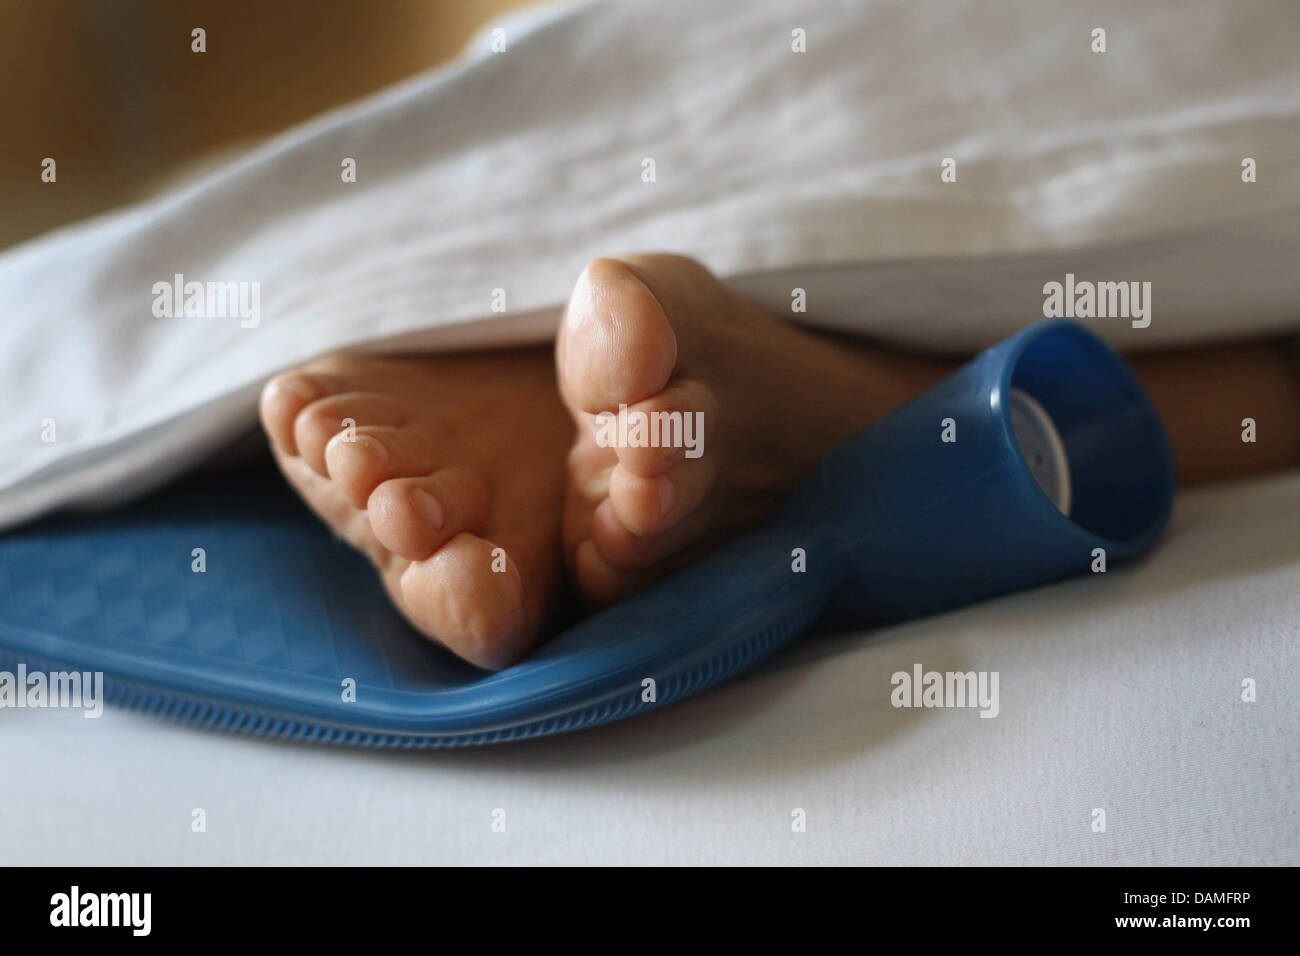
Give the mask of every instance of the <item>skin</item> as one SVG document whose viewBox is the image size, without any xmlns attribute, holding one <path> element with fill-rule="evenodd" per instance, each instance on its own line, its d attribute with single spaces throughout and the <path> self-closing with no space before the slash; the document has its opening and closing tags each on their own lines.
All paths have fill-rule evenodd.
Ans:
<svg viewBox="0 0 1300 956">
<path fill-rule="evenodd" d="M 646 586 L 762 518 L 808 475 L 829 448 L 950 374 L 960 361 L 893 351 L 872 343 L 820 335 L 781 322 L 735 294 L 697 263 L 674 255 L 596 259 L 580 276 L 560 326 L 553 355 L 545 349 L 388 359 L 338 354 L 268 382 L 260 404 L 264 426 L 284 476 L 331 527 L 373 560 L 396 606 L 419 631 L 486 669 L 508 666 L 532 648 L 557 587 L 563 560 L 579 590 L 594 604 L 609 603 Z M 1184 485 L 1300 465 L 1300 383 L 1289 347 L 1276 341 L 1141 354 L 1130 361 L 1166 422 Z M 687 458 L 686 448 L 604 447 L 597 441 L 598 414 L 629 412 L 703 412 L 703 454 Z M 1242 417 L 1255 417 L 1260 438 L 1253 445 L 1240 441 Z"/>
<path fill-rule="evenodd" d="M 560 574 L 559 537 L 565 451 L 573 436 L 572 422 L 558 399 L 548 348 L 460 356 L 381 359 L 342 355 L 326 358 L 268 382 L 261 398 L 261 417 L 275 457 L 287 480 L 329 526 L 373 561 L 394 604 L 417 629 L 477 666 L 496 669 L 514 662 L 529 649 L 540 627 Z M 351 435 L 342 423 L 347 417 L 357 424 Z"/>
<path fill-rule="evenodd" d="M 676 256 L 641 256 L 595 260 L 580 277 L 557 337 L 556 352 L 560 392 L 578 424 L 578 438 L 569 457 L 570 482 L 563 520 L 566 560 L 581 591 L 599 603 L 612 602 L 691 560 L 725 537 L 758 521 L 814 469 L 826 450 L 946 375 L 948 364 L 809 333 L 771 317 L 721 284 L 697 262 Z M 684 449 L 599 447 L 595 438 L 596 416 L 625 404 L 628 412 L 703 412 L 704 450 L 698 458 L 687 458 Z"/>
<path fill-rule="evenodd" d="M 1173 446 L 1180 485 L 1187 486 L 1295 467 L 1300 461 L 1300 373 L 1292 346 L 1282 339 L 1153 352 L 1128 359 L 1161 415 Z M 1242 419 L 1255 418 L 1257 430 L 1255 443 L 1242 442 Z"/>
</svg>

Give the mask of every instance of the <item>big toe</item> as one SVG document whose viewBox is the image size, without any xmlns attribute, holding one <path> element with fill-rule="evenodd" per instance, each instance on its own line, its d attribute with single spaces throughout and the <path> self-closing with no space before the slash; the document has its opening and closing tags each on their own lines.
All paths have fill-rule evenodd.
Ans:
<svg viewBox="0 0 1300 956">
<path fill-rule="evenodd" d="M 455 536 L 425 560 L 411 562 L 400 577 L 401 605 L 414 625 L 462 658 L 482 668 L 498 670 L 515 662 L 528 650 L 537 632 L 541 610 L 536 582 L 520 566 L 506 548 L 489 540 L 467 532 Z"/>
<path fill-rule="evenodd" d="M 641 276 L 623 261 L 601 257 L 588 265 L 576 284 L 559 331 L 557 360 L 560 389 L 572 409 L 594 413 L 643 400 L 659 392 L 667 383 L 678 361 L 678 341 L 665 309 Z"/>
</svg>

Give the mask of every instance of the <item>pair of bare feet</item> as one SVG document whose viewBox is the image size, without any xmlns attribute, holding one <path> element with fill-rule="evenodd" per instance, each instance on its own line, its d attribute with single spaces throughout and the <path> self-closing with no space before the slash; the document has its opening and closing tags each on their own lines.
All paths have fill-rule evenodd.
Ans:
<svg viewBox="0 0 1300 956">
<path fill-rule="evenodd" d="M 476 665 L 496 669 L 517 661 L 534 643 L 565 566 L 579 590 L 594 604 L 610 603 L 685 564 L 735 531 L 757 522 L 810 471 L 831 446 L 945 375 L 947 365 L 885 354 L 859 343 L 834 342 L 783 324 L 736 295 L 692 259 L 658 255 L 596 260 L 580 276 L 564 315 L 554 349 L 399 358 L 330 356 L 271 380 L 263 392 L 260 412 L 275 456 L 287 479 L 325 522 L 375 563 L 392 600 L 414 627 Z M 622 405 L 629 412 L 696 412 L 704 428 L 698 456 L 684 447 L 610 446 L 600 440 L 603 412 L 617 413 Z"/>
</svg>

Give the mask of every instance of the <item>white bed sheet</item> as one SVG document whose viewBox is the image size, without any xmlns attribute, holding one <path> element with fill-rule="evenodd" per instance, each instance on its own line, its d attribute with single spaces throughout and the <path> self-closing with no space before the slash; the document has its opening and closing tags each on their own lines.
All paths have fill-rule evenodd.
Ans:
<svg viewBox="0 0 1300 956">
<path fill-rule="evenodd" d="M 489 749 L 425 753 L 361 751 L 253 740 L 202 732 L 114 710 L 95 722 L 72 712 L 0 710 L 0 864 L 475 863 L 1300 864 L 1297 745 L 1300 741 L 1300 474 L 1296 473 L 1184 495 L 1163 545 L 1146 562 L 869 634 L 805 638 L 756 672 L 657 714 L 575 735 Z M 935 670 L 997 670 L 1002 710 L 994 720 L 967 710 L 895 710 L 889 704 L 889 675 L 918 663 Z M 1248 676 L 1258 683 L 1258 701 L 1243 703 L 1240 684 Z M 191 832 L 193 808 L 206 811 L 207 832 Z M 807 832 L 791 832 L 793 809 L 806 811 Z M 1094 808 L 1106 810 L 1106 833 L 1092 831 Z M 495 809 L 506 810 L 504 834 L 490 829 Z"/>
</svg>

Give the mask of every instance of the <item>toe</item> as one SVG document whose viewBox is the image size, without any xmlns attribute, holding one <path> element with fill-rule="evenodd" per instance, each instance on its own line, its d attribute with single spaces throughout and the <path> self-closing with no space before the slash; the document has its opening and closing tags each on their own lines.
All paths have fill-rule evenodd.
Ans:
<svg viewBox="0 0 1300 956">
<path fill-rule="evenodd" d="M 606 561 L 593 541 L 587 540 L 578 547 L 574 562 L 574 573 L 578 586 L 589 599 L 601 604 L 611 603 L 619 598 L 624 590 L 623 575 Z"/>
<path fill-rule="evenodd" d="M 396 554 L 414 561 L 423 561 L 454 537 L 463 532 L 480 533 L 487 518 L 489 502 L 487 488 L 481 480 L 469 472 L 458 469 L 443 469 L 425 477 L 395 479 L 383 482 L 372 493 L 366 505 L 372 529 L 380 543 Z"/>
<path fill-rule="evenodd" d="M 590 503 L 591 507 L 608 496 L 610 474 L 619 463 L 614 449 L 600 447 L 590 434 L 581 434 L 575 441 L 568 454 L 566 464 L 571 494 Z"/>
<path fill-rule="evenodd" d="M 362 426 L 343 429 L 332 436 L 325 445 L 324 458 L 327 473 L 356 508 L 365 509 L 369 498 L 381 483 L 391 478 L 411 477 L 430 473 L 437 465 L 436 438 L 427 427 L 411 428 L 399 426 Z"/>
<path fill-rule="evenodd" d="M 295 421 L 304 408 L 329 393 L 331 387 L 322 377 L 299 372 L 290 372 L 271 379 L 264 387 L 260 397 L 259 410 L 263 426 L 269 437 L 283 453 L 292 456 L 299 454 L 295 437 Z"/>
<path fill-rule="evenodd" d="M 561 326 L 557 348 L 558 373 L 562 392 L 571 406 L 592 413 L 642 401 L 660 391 L 667 383 L 677 361 L 677 342 L 670 320 L 652 292 L 628 265 L 613 259 L 596 259 L 584 270 L 574 289 Z"/>
<path fill-rule="evenodd" d="M 594 439 L 599 446 L 613 449 L 620 464 L 632 474 L 647 478 L 660 475 L 682 461 L 698 459 L 703 456 L 710 431 L 717 419 L 717 403 L 713 390 L 702 382 L 688 379 L 673 379 L 662 391 L 648 399 L 613 412 L 604 412 L 590 418 Z"/>
<path fill-rule="evenodd" d="M 505 549 L 488 540 L 466 532 L 455 536 L 426 560 L 412 562 L 402 574 L 400 584 L 404 608 L 416 626 L 445 645 L 449 650 L 479 667 L 497 670 L 515 661 L 527 650 L 537 626 L 521 571 Z"/>
<path fill-rule="evenodd" d="M 346 392 L 326 397 L 311 403 L 301 410 L 293 422 L 293 435 L 298 454 L 321 476 L 329 476 L 326 459 L 326 447 L 335 436 L 346 430 L 351 434 L 363 426 L 398 425 L 407 419 L 406 410 L 381 394 L 366 392 Z"/>
<path fill-rule="evenodd" d="M 654 536 L 642 536 L 634 533 L 620 520 L 610 500 L 598 505 L 592 516 L 588 533 L 606 564 L 619 571 L 649 571 L 656 565 L 696 544 L 705 534 L 712 518 L 707 508 L 698 509 L 661 534 Z"/>
<path fill-rule="evenodd" d="M 638 536 L 649 537 L 661 535 L 698 507 L 713 487 L 716 473 L 713 456 L 682 461 L 661 474 L 648 478 L 633 474 L 621 465 L 611 473 L 609 499 L 616 514 L 626 527 Z"/>
<path fill-rule="evenodd" d="M 608 562 L 594 541 L 586 539 L 577 549 L 573 563 L 573 576 L 578 587 L 589 600 L 599 605 L 607 605 L 622 599 L 646 587 L 658 577 L 660 572 L 656 569 L 632 571 L 616 568 Z"/>
</svg>

